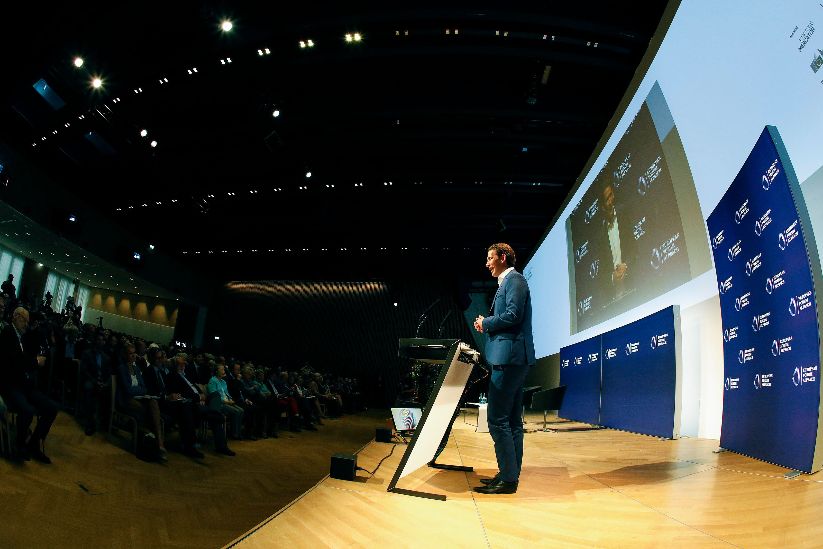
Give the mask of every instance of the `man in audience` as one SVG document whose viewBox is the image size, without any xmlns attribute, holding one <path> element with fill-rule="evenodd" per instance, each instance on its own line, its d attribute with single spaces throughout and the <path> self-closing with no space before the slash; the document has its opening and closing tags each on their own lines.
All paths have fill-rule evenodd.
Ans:
<svg viewBox="0 0 823 549">
<path fill-rule="evenodd" d="M 120 410 L 133 417 L 139 424 L 143 424 L 150 429 L 157 440 L 162 461 L 167 460 L 167 453 L 164 443 L 164 434 L 162 428 L 160 411 L 158 401 L 150 395 L 137 362 L 135 346 L 127 341 L 122 348 L 120 361 L 117 370 L 117 405 Z"/>
<path fill-rule="evenodd" d="M 58 409 L 57 405 L 37 389 L 37 370 L 46 363 L 45 357 L 37 354 L 39 349 L 25 349 L 23 343 L 23 337 L 28 327 L 29 313 L 25 308 L 19 307 L 13 312 L 11 325 L 6 327 L 0 334 L 0 391 L 10 409 L 17 413 L 17 456 L 22 460 L 27 460 L 31 457 L 48 465 L 51 461 L 44 452 L 44 443 L 51 426 L 57 415 Z M 28 432 L 34 416 L 38 417 L 36 428 L 27 442 Z"/>
<path fill-rule="evenodd" d="M 201 391 L 197 384 L 188 378 L 186 373 L 187 361 L 185 355 L 181 354 L 175 357 L 176 369 L 166 377 L 166 392 L 171 395 L 178 395 L 183 399 L 189 400 L 191 403 L 181 402 L 181 407 L 190 406 L 192 416 L 197 420 L 207 419 L 214 434 L 216 452 L 233 457 L 235 453 L 227 446 L 224 422 L 226 417 L 217 410 L 211 409 L 207 406 L 207 395 Z M 182 413 L 189 413 L 184 410 Z"/>
<path fill-rule="evenodd" d="M 105 418 L 111 401 L 111 369 L 110 358 L 105 352 L 106 341 L 103 334 L 99 333 L 95 338 L 94 347 L 86 350 L 82 355 L 81 364 L 83 395 L 78 405 L 82 404 L 86 417 L 86 426 L 85 431 L 86 435 L 92 435 L 97 427 L 97 417 Z"/>
<path fill-rule="evenodd" d="M 241 370 L 242 366 L 238 361 L 233 365 L 231 375 L 226 377 L 226 381 L 229 394 L 234 401 L 236 405 L 243 409 L 246 426 L 246 438 L 253 440 L 258 439 L 255 435 L 259 425 L 262 425 L 263 419 L 262 410 L 255 403 L 246 392 L 242 382 L 242 377 Z"/>
<path fill-rule="evenodd" d="M 271 436 L 273 439 L 278 437 L 277 425 L 279 421 L 281 410 L 276 399 L 274 399 L 268 390 L 263 390 L 256 380 L 253 364 L 249 363 L 242 367 L 242 374 L 241 384 L 246 396 L 253 402 L 255 407 L 260 411 L 260 419 L 265 419 L 265 421 L 259 421 L 257 428 L 257 434 L 263 436 Z M 268 426 L 266 432 L 264 432 L 264 426 Z"/>
<path fill-rule="evenodd" d="M 279 381 L 280 374 L 275 370 L 270 370 L 268 377 L 263 374 L 265 387 L 271 392 L 273 398 L 277 400 L 281 409 L 285 409 L 288 417 L 289 429 L 294 432 L 300 432 L 301 428 L 297 421 L 299 419 L 299 407 L 296 399 L 289 395 L 287 386 Z"/>
</svg>

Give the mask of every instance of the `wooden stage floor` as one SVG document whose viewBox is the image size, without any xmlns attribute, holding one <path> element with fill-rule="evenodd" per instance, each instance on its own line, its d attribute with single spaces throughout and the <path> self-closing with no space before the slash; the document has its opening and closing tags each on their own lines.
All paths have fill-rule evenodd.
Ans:
<svg viewBox="0 0 823 549">
<path fill-rule="evenodd" d="M 823 547 L 823 530 L 818 519 L 823 505 L 823 476 L 817 474 L 785 479 L 786 469 L 728 452 L 716 453 L 718 441 L 686 438 L 673 441 L 610 430 L 568 431 L 579 424 L 557 423 L 558 432 L 530 432 L 526 434 L 523 470 L 518 494 L 489 496 L 471 492 L 481 477 L 493 475 L 496 469 L 490 435 L 474 432 L 473 417 L 457 419 L 449 445 L 437 462 L 473 466 L 473 473 L 436 470 L 425 467 L 400 481 L 399 487 L 447 495 L 445 502 L 385 492 L 406 446 L 400 444 L 372 478 L 360 470 L 354 483 L 328 478 L 233 543 L 243 549 L 259 547 L 621 547 Z M 358 454 L 358 465 L 371 471 L 391 450 L 392 444 L 371 442 Z M 528 416 L 528 430 L 538 429 L 537 416 Z"/>
</svg>

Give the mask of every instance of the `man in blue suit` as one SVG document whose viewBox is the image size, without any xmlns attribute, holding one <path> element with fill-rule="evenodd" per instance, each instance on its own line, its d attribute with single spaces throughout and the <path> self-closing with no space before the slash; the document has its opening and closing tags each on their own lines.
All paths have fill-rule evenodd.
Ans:
<svg viewBox="0 0 823 549">
<path fill-rule="evenodd" d="M 474 488 L 476 492 L 490 494 L 507 494 L 516 492 L 521 468 L 523 452 L 523 427 L 521 418 L 523 387 L 527 373 L 535 361 L 532 328 L 532 311 L 529 289 L 525 277 L 514 269 L 516 258 L 514 251 L 507 243 L 497 243 L 488 248 L 486 266 L 498 281 L 498 287 L 488 317 L 478 316 L 473 325 L 478 332 L 487 334 L 488 338 L 485 348 L 486 361 L 492 366 L 488 400 L 488 419 L 489 431 L 493 439 L 499 472 L 493 479 L 481 479 L 485 486 Z"/>
</svg>

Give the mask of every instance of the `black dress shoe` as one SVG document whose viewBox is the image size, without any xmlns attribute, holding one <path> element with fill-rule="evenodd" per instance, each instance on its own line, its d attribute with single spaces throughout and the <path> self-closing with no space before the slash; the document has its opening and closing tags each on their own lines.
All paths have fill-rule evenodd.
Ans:
<svg viewBox="0 0 823 549">
<path fill-rule="evenodd" d="M 480 479 L 480 482 L 485 485 L 488 485 L 498 481 L 500 477 L 499 473 L 493 477 Z"/>
<path fill-rule="evenodd" d="M 44 452 L 38 448 L 30 448 L 31 457 L 36 460 L 44 464 L 51 464 L 52 462 L 48 456 Z"/>
<path fill-rule="evenodd" d="M 518 486 L 518 482 L 506 482 L 498 479 L 498 480 L 485 486 L 475 487 L 473 490 L 478 493 L 487 494 L 511 494 L 516 493 Z"/>
</svg>

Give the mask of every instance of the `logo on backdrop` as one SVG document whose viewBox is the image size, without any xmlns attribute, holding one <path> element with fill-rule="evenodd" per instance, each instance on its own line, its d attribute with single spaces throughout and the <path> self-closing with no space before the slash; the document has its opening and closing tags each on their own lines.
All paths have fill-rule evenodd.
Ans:
<svg viewBox="0 0 823 549">
<path fill-rule="evenodd" d="M 748 276 L 751 276 L 762 264 L 762 252 L 756 255 L 751 259 L 746 262 L 745 267 L 745 271 Z"/>
<path fill-rule="evenodd" d="M 576 356 L 574 359 L 574 365 L 576 366 L 580 366 L 582 363 L 582 356 Z"/>
<path fill-rule="evenodd" d="M 752 347 L 747 349 L 743 349 L 738 352 L 738 361 L 741 365 L 754 359 L 754 349 L 756 348 Z"/>
<path fill-rule="evenodd" d="M 725 390 L 734 390 L 739 388 L 739 378 L 734 378 L 728 377 L 725 379 L 724 386 Z"/>
<path fill-rule="evenodd" d="M 793 373 L 792 380 L 795 386 L 802 386 L 803 384 L 815 382 L 817 377 L 818 367 L 817 365 L 803 367 L 801 366 L 796 367 Z"/>
<path fill-rule="evenodd" d="M 596 278 L 599 272 L 599 265 L 600 261 L 599 259 L 595 259 L 591 264 L 589 270 L 589 274 L 592 279 Z"/>
<path fill-rule="evenodd" d="M 785 250 L 792 241 L 799 235 L 798 226 L 798 220 L 795 220 L 783 231 L 778 235 L 778 246 L 781 251 Z"/>
<path fill-rule="evenodd" d="M 588 356 L 588 363 L 590 364 L 598 361 L 599 355 L 599 353 L 590 353 Z"/>
<path fill-rule="evenodd" d="M 742 249 L 741 244 L 741 240 L 739 240 L 729 248 L 728 253 L 728 257 L 729 261 L 733 261 L 735 257 L 741 253 Z"/>
<path fill-rule="evenodd" d="M 812 306 L 811 295 L 811 291 L 808 291 L 800 295 L 790 298 L 788 310 L 791 317 L 797 316 L 801 312 Z"/>
<path fill-rule="evenodd" d="M 637 352 L 639 351 L 639 341 L 637 342 L 633 342 L 627 343 L 625 349 L 625 353 L 627 356 Z"/>
<path fill-rule="evenodd" d="M 593 296 L 588 296 L 579 301 L 577 306 L 578 312 L 581 315 L 587 312 L 591 309 Z"/>
<path fill-rule="evenodd" d="M 636 222 L 633 228 L 633 235 L 635 240 L 639 240 L 643 236 L 644 236 L 646 232 L 645 228 L 646 218 L 644 215 L 640 220 Z"/>
<path fill-rule="evenodd" d="M 754 332 L 757 332 L 766 327 L 770 324 L 769 318 L 771 313 L 769 312 L 754 316 L 752 322 L 752 327 Z"/>
<path fill-rule="evenodd" d="M 743 220 L 750 210 L 748 204 L 748 199 L 746 199 L 736 211 L 734 217 L 736 224 L 740 224 L 742 220 Z"/>
<path fill-rule="evenodd" d="M 724 341 L 727 343 L 737 338 L 738 326 L 733 327 L 725 329 L 723 333 Z"/>
<path fill-rule="evenodd" d="M 721 230 L 713 237 L 711 241 L 713 250 L 714 249 L 718 249 L 716 248 L 723 242 L 724 238 L 724 230 Z"/>
<path fill-rule="evenodd" d="M 750 296 L 750 292 L 746 292 L 735 300 L 735 310 L 740 311 L 749 305 Z"/>
<path fill-rule="evenodd" d="M 756 390 L 763 388 L 768 388 L 772 387 L 773 373 L 759 373 L 754 375 L 754 386 Z"/>
<path fill-rule="evenodd" d="M 661 333 L 663 334 L 652 335 L 650 344 L 652 349 L 655 349 L 659 347 L 667 345 L 669 333 Z"/>
<path fill-rule="evenodd" d="M 678 242 L 681 233 L 676 233 L 670 237 L 657 248 L 652 249 L 651 254 L 650 264 L 656 271 L 671 258 L 681 251 Z"/>
<path fill-rule="evenodd" d="M 640 195 L 645 196 L 650 191 L 651 185 L 659 176 L 662 171 L 660 166 L 661 156 L 658 156 L 655 160 L 646 170 L 643 175 L 639 176 L 637 186 L 637 190 Z"/>
<path fill-rule="evenodd" d="M 625 177 L 632 166 L 631 161 L 631 153 L 628 153 L 627 155 L 613 173 L 614 181 L 614 185 L 615 189 L 619 188 L 622 181 Z"/>
<path fill-rule="evenodd" d="M 575 251 L 575 258 L 578 263 L 587 255 L 588 251 L 588 246 L 589 242 L 586 241 L 578 247 Z"/>
<path fill-rule="evenodd" d="M 792 350 L 791 343 L 793 339 L 793 336 L 789 336 L 787 337 L 781 338 L 773 340 L 771 347 L 771 351 L 773 356 L 777 357 Z"/>
<path fill-rule="evenodd" d="M 616 357 L 617 355 L 617 348 L 610 348 L 606 350 L 606 359 L 609 360 Z"/>
<path fill-rule="evenodd" d="M 771 209 L 768 209 L 755 223 L 755 227 L 754 229 L 755 233 L 758 237 L 761 236 L 763 231 L 770 225 L 772 220 L 770 216 L 771 212 Z"/>
<path fill-rule="evenodd" d="M 775 159 L 762 177 L 762 186 L 764 190 L 768 191 L 777 176 L 780 172 L 779 160 Z"/>
<path fill-rule="evenodd" d="M 562 360 L 561 361 L 561 368 L 565 368 L 569 366 L 570 360 L 568 359 L 564 359 Z"/>
<path fill-rule="evenodd" d="M 594 218 L 598 211 L 598 201 L 596 198 L 591 205 L 587 207 L 584 217 L 584 222 L 588 224 Z"/>
<path fill-rule="evenodd" d="M 785 274 L 785 270 L 784 270 L 766 279 L 766 290 L 767 294 L 771 295 L 774 291 L 782 286 L 785 282 L 784 278 Z"/>
<path fill-rule="evenodd" d="M 723 295 L 730 290 L 733 286 L 733 276 L 731 276 L 719 283 L 719 294 Z"/>
</svg>

